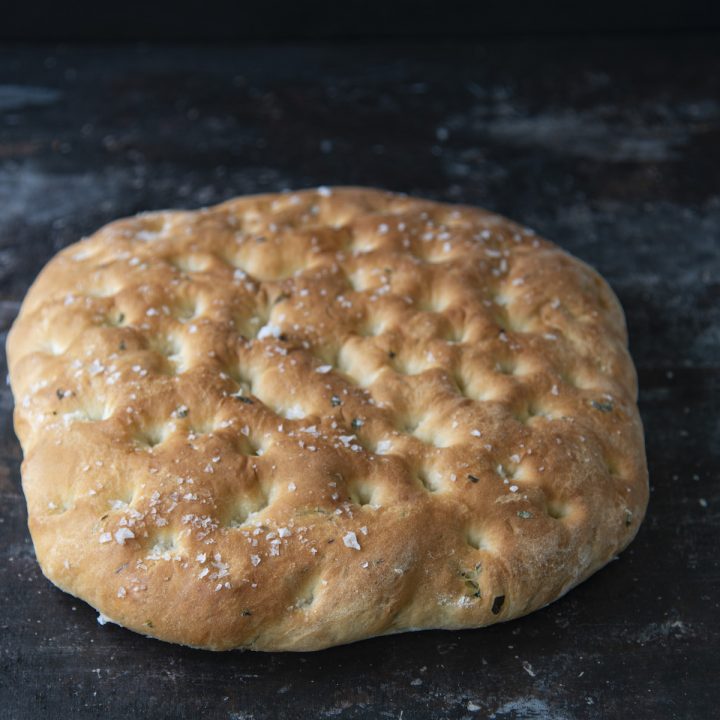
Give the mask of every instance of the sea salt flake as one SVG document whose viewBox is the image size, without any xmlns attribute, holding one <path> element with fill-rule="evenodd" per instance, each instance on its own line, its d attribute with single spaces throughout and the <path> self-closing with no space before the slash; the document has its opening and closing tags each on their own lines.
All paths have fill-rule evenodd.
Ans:
<svg viewBox="0 0 720 720">
<path fill-rule="evenodd" d="M 343 542 L 346 547 L 351 548 L 357 550 L 361 550 L 361 547 L 354 532 L 350 531 L 343 536 Z"/>
<path fill-rule="evenodd" d="M 281 329 L 277 326 L 267 324 L 258 330 L 257 339 L 261 340 L 269 337 L 278 338 L 281 334 Z"/>
<path fill-rule="evenodd" d="M 125 540 L 134 538 L 135 536 L 133 531 L 126 527 L 120 527 L 114 534 L 115 541 L 119 544 L 123 545 L 125 544 Z"/>
<path fill-rule="evenodd" d="M 286 411 L 285 415 L 288 420 L 303 419 L 305 415 L 303 408 L 299 404 L 295 404 Z"/>
<path fill-rule="evenodd" d="M 381 440 L 376 447 L 376 454 L 387 454 L 390 450 L 392 446 L 392 441 L 388 440 Z"/>
</svg>

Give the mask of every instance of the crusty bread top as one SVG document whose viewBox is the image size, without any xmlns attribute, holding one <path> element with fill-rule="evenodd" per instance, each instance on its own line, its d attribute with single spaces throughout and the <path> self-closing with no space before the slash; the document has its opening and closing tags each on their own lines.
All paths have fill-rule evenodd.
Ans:
<svg viewBox="0 0 720 720">
<path fill-rule="evenodd" d="M 31 288 L 7 342 L 17 431 L 25 453 L 23 481 L 36 553 L 46 577 L 124 626 L 166 640 L 208 648 L 313 649 L 406 629 L 472 627 L 516 617 L 552 601 L 607 562 L 633 538 L 646 508 L 647 478 L 634 368 L 627 352 L 623 312 L 609 287 L 592 269 L 531 232 L 492 213 L 365 189 L 321 188 L 315 191 L 244 197 L 198 212 L 156 212 L 116 222 L 56 255 Z"/>
</svg>

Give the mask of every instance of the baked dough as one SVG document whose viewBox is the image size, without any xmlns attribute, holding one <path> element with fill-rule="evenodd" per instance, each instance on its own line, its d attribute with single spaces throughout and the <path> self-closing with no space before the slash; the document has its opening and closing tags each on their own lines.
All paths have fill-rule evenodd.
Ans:
<svg viewBox="0 0 720 720">
<path fill-rule="evenodd" d="M 550 603 L 611 560 L 634 537 L 646 509 L 648 489 L 642 429 L 636 405 L 637 388 L 621 306 L 598 273 L 527 229 L 481 209 L 441 204 L 369 189 L 323 189 L 245 197 L 195 212 L 157 212 L 117 221 L 56 255 L 30 289 L 8 340 L 10 376 L 16 402 L 15 425 L 25 455 L 22 472 L 33 542 L 43 573 L 57 586 L 91 604 L 113 622 L 163 640 L 209 649 L 312 650 L 388 633 L 429 628 L 469 628 L 515 618 Z"/>
</svg>

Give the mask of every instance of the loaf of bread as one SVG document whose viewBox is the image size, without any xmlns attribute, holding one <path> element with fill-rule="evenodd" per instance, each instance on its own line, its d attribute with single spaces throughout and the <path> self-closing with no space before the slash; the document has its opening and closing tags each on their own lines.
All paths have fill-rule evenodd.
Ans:
<svg viewBox="0 0 720 720">
<path fill-rule="evenodd" d="M 93 605 L 105 618 L 145 635 L 206 649 L 311 650 L 388 633 L 431 628 L 470 628 L 515 618 L 552 602 L 615 557 L 634 537 L 646 509 L 648 488 L 642 429 L 636 405 L 636 374 L 628 352 L 623 310 L 597 272 L 522 226 L 480 209 L 436 203 L 368 189 L 323 189 L 239 198 L 208 209 L 151 213 L 115 222 L 52 258 L 28 293 L 7 343 L 16 427 L 24 452 L 22 476 L 34 546 L 43 572 L 55 585 Z"/>
</svg>

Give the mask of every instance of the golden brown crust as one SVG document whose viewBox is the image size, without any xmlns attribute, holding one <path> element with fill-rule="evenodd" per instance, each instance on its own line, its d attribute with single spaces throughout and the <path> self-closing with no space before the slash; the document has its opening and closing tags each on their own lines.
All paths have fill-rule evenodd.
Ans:
<svg viewBox="0 0 720 720">
<path fill-rule="evenodd" d="M 372 190 L 322 187 L 316 191 L 245 197 L 203 211 L 153 213 L 115 222 L 54 257 L 31 287 L 7 343 L 17 431 L 25 453 L 23 480 L 36 554 L 47 578 L 124 626 L 162 639 L 211 649 L 309 650 L 406 629 L 476 627 L 522 615 L 552 601 L 610 560 L 634 537 L 647 504 L 647 477 L 634 368 L 627 351 L 623 312 L 608 285 L 589 267 L 508 220 L 478 209 L 450 206 Z"/>
</svg>

